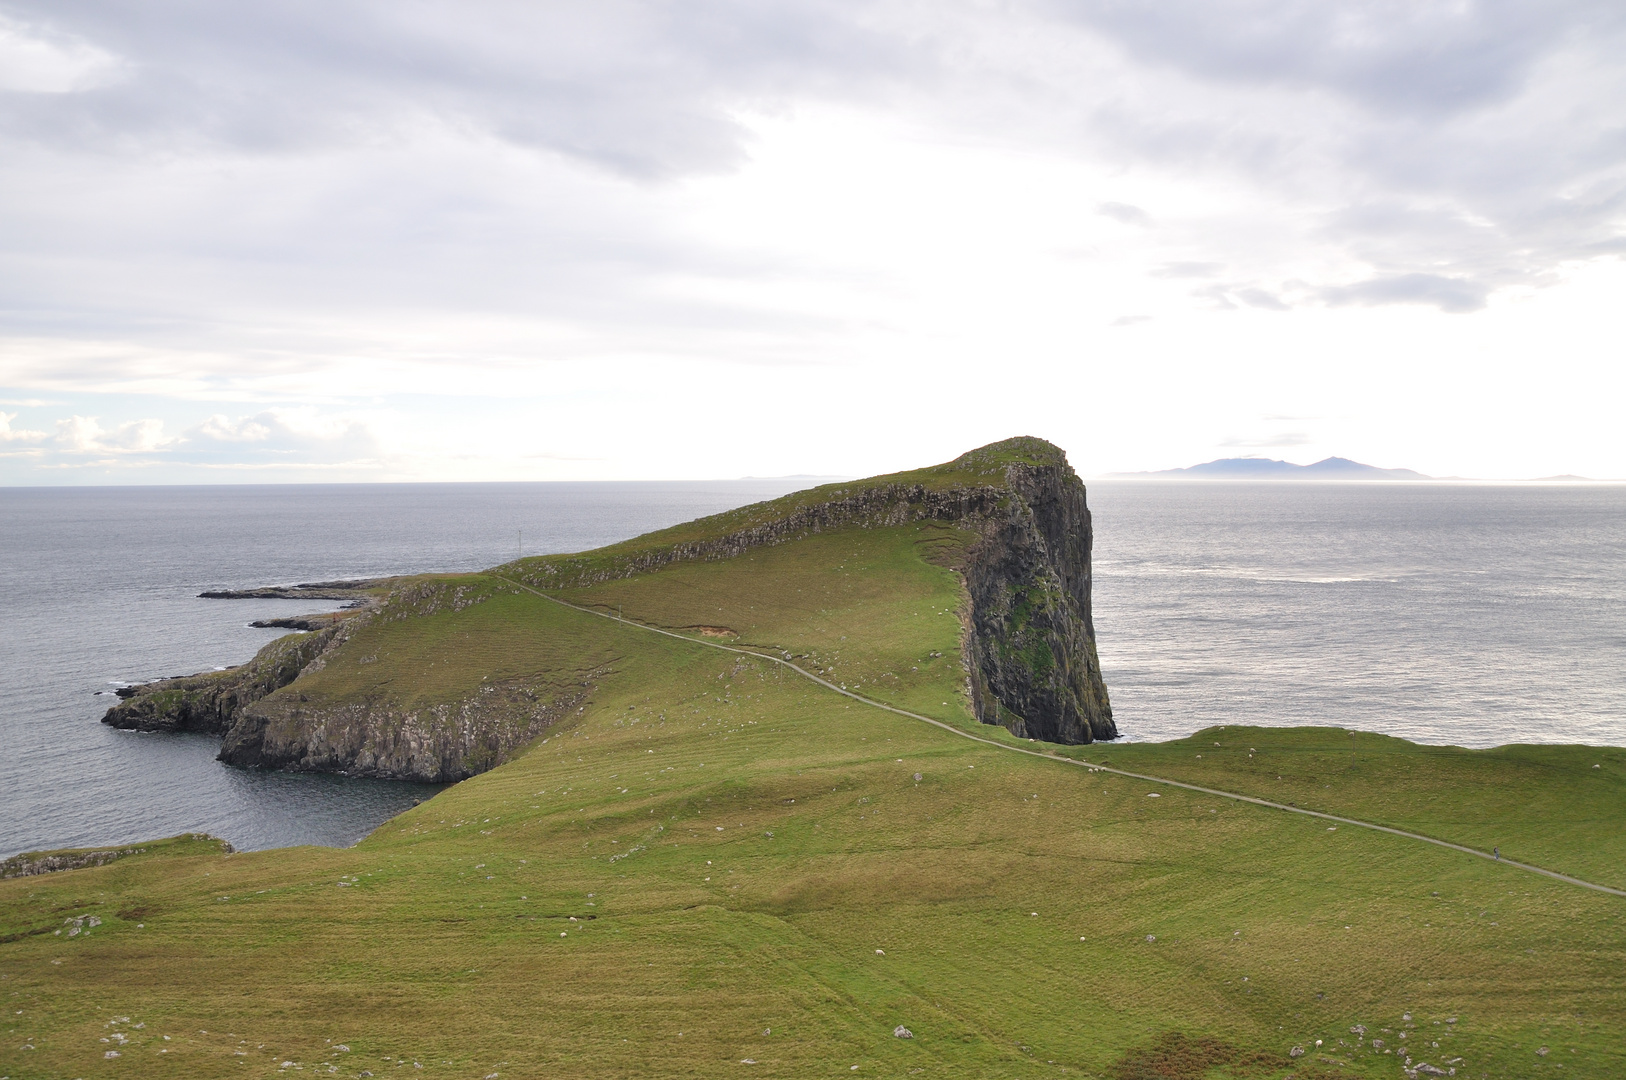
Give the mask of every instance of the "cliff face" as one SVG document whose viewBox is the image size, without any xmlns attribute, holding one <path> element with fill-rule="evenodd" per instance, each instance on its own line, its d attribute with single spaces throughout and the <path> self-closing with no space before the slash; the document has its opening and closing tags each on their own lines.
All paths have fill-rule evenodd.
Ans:
<svg viewBox="0 0 1626 1080">
<path fill-rule="evenodd" d="M 972 701 L 979 720 L 1002 724 L 1019 736 L 1073 745 L 1117 736 L 1097 655 L 1091 605 L 1091 567 L 1092 525 L 1082 482 L 1064 461 L 1057 466 L 1012 466 L 1006 473 L 1013 497 L 1004 500 L 998 511 L 976 522 L 983 538 L 969 550 L 964 579 L 972 602 L 972 624 L 965 643 Z"/>
<path fill-rule="evenodd" d="M 223 737 L 219 760 L 242 767 L 324 772 L 440 783 L 461 780 L 494 767 L 586 698 L 597 671 L 570 687 L 538 685 L 519 679 L 485 682 L 467 700 L 404 706 L 371 695 L 340 702 L 308 696 L 298 679 L 316 674 L 361 629 L 374 621 L 394 622 L 468 609 L 491 595 L 459 584 L 406 579 L 399 584 L 379 608 L 348 615 L 316 632 L 288 635 L 266 645 L 251 662 L 235 669 L 161 681 L 132 688 L 129 699 L 109 710 L 102 722 L 123 729 L 214 734 Z M 317 616 L 315 626 L 333 616 Z"/>
<path fill-rule="evenodd" d="M 968 696 L 979 721 L 1005 726 L 1019 736 L 1061 743 L 1085 743 L 1117 736 L 1097 657 L 1091 609 L 1091 521 L 1083 485 L 1059 449 L 1037 439 L 1016 439 L 982 448 L 934 469 L 823 489 L 752 509 L 750 520 L 710 519 L 695 524 L 700 536 L 667 542 L 662 534 L 599 552 L 529 560 L 499 568 L 502 574 L 542 590 L 578 587 L 653 571 L 683 561 L 729 559 L 751 549 L 838 529 L 887 527 L 925 519 L 952 523 L 975 535 L 959 562 L 969 600 L 963 644 Z M 273 641 L 243 668 L 150 684 L 108 713 L 103 722 L 127 729 L 209 732 L 223 737 L 220 759 L 234 765 L 446 782 L 492 768 L 585 700 L 600 671 L 569 685 L 487 681 L 448 700 L 406 706 L 382 691 L 310 696 L 300 678 L 319 672 L 364 627 L 465 610 L 515 586 L 498 578 L 485 578 L 486 585 L 403 578 L 379 607 L 346 616 L 331 626 Z"/>
<path fill-rule="evenodd" d="M 101 722 L 120 729 L 169 732 L 197 732 L 224 736 L 247 706 L 288 685 L 329 648 L 342 641 L 349 627 L 341 624 L 316 633 L 282 637 L 268 644 L 247 664 L 224 671 L 163 680 L 131 688 L 129 698 L 109 710 Z"/>
<path fill-rule="evenodd" d="M 586 698 L 589 683 L 572 692 L 548 693 L 520 684 L 493 687 L 467 700 L 408 709 L 386 703 L 312 704 L 296 693 L 275 697 L 246 708 L 225 734 L 219 760 L 242 767 L 343 773 L 347 775 L 439 782 L 457 781 L 493 768 Z"/>
<path fill-rule="evenodd" d="M 680 561 L 727 559 L 749 550 L 835 529 L 885 527 L 928 518 L 958 524 L 979 534 L 963 566 L 972 611 L 964 645 L 973 709 L 981 722 L 1003 725 L 1019 736 L 1072 745 L 1117 737 L 1097 654 L 1091 606 L 1092 524 L 1084 486 L 1059 448 L 1036 438 L 1017 438 L 974 450 L 913 482 L 874 481 L 832 491 L 831 497 L 725 535 L 682 542 L 609 558 L 569 557 L 512 565 L 505 572 L 539 589 L 580 587 L 655 570 Z M 935 484 L 934 471 L 956 479 L 950 484 Z"/>
</svg>

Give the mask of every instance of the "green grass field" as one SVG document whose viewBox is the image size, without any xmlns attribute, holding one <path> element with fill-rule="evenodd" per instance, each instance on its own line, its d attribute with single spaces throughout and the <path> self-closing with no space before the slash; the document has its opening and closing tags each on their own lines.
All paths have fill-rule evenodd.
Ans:
<svg viewBox="0 0 1626 1080">
<path fill-rule="evenodd" d="M 684 642 L 558 605 L 487 574 L 446 580 L 478 603 L 370 625 L 297 688 L 334 699 L 451 700 L 487 686 L 593 687 L 582 708 L 515 759 L 398 816 L 357 847 L 226 854 L 206 839 L 169 840 L 103 867 L 0 882 L 0 1078 L 239 1077 L 291 1074 L 461 1077 L 1167 1077 L 1401 1077 L 1406 1055 L 1465 1077 L 1626 1076 L 1626 901 L 1423 843 L 1010 753 L 840 696 L 768 661 L 719 651 L 705 641 L 787 655 L 834 682 L 1004 744 L 1037 747 L 970 718 L 959 651 L 964 592 L 953 568 L 965 534 L 923 524 L 835 533 L 560 594 L 571 602 L 697 637 Z M 1232 726 L 1175 743 L 1055 748 L 1059 754 L 1405 827 L 1614 886 L 1626 885 L 1626 753 L 1570 746 L 1463 751 L 1325 729 L 1271 731 Z"/>
</svg>

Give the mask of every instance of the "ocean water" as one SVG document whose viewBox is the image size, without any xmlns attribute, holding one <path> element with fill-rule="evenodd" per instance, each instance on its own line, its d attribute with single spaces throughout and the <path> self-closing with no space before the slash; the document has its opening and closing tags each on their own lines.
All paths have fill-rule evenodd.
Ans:
<svg viewBox="0 0 1626 1080">
<path fill-rule="evenodd" d="M 1096 527 L 1095 615 L 1102 663 L 1120 731 L 1127 740 L 1165 740 L 1214 724 L 1330 724 L 1466 746 L 1555 741 L 1626 745 L 1626 487 L 1095 482 L 1089 486 Z M 241 771 L 216 763 L 217 739 L 119 732 L 99 724 L 115 685 L 243 662 L 279 632 L 249 628 L 250 620 L 333 608 L 311 601 L 208 601 L 195 596 L 204 589 L 427 571 L 480 569 L 512 558 L 522 529 L 526 553 L 580 550 L 791 490 L 792 482 L 747 481 L 709 484 L 506 484 L 0 490 L 0 856 L 30 849 L 120 843 L 196 830 L 222 836 L 242 848 L 351 843 L 435 788 L 385 781 Z"/>
<path fill-rule="evenodd" d="M 437 788 L 400 782 L 243 771 L 215 762 L 218 738 L 120 732 L 100 724 L 116 685 L 241 663 L 282 631 L 250 628 L 254 620 L 337 608 L 338 603 L 200 600 L 203 589 L 483 568 L 514 558 L 522 538 L 526 554 L 586 549 L 793 490 L 800 483 L 764 480 L 709 483 L 340 485 L 101 488 L 0 488 L 0 857 L 26 850 L 119 843 L 196 831 L 212 833 L 245 850 L 301 844 L 348 845 Z"/>
<path fill-rule="evenodd" d="M 1217 724 L 1328 725 L 1387 733 L 1426 743 L 1487 747 L 1521 741 L 1626 745 L 1626 485 L 1329 484 L 1095 482 L 1088 491 L 1095 522 L 1095 619 L 1102 666 L 1120 733 L 1132 740 L 1164 740 Z"/>
</svg>

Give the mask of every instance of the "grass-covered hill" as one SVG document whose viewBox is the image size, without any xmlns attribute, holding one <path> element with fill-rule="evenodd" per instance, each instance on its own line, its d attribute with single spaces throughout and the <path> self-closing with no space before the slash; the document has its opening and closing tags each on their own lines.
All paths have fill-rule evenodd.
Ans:
<svg viewBox="0 0 1626 1080">
<path fill-rule="evenodd" d="M 688 559 L 543 590 L 511 568 L 449 580 L 461 599 L 369 623 L 283 690 L 335 701 L 388 693 L 398 703 L 452 704 L 472 685 L 572 702 L 508 760 L 394 819 L 356 847 L 229 854 L 204 837 L 143 843 L 100 866 L 0 881 L 0 1076 L 7 1077 L 695 1077 L 1403 1077 L 1408 1063 L 1463 1077 L 1626 1076 L 1626 900 L 1434 844 L 1080 766 L 1083 761 L 1394 826 L 1622 889 L 1626 881 L 1626 752 L 1570 746 L 1467 752 L 1336 730 L 1215 729 L 1172 744 L 1051 746 L 978 721 L 966 688 L 967 580 L 957 558 L 976 539 L 962 526 L 926 518 L 816 530 L 725 557 Z M 938 727 L 859 698 L 940 720 Z"/>
</svg>

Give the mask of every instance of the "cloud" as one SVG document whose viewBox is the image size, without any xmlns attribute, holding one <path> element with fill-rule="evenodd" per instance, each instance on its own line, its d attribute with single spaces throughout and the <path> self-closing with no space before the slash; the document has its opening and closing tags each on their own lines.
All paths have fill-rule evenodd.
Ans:
<svg viewBox="0 0 1626 1080">
<path fill-rule="evenodd" d="M 1217 444 L 1225 448 L 1244 448 L 1251 449 L 1289 447 L 1307 445 L 1314 441 L 1309 434 L 1302 432 L 1290 432 L 1266 436 L 1242 437 L 1231 437 Z"/>
<path fill-rule="evenodd" d="M 1626 22 L 1626 11 L 1611 0 L 1366 0 L 1360 3 L 1327 4 L 1309 0 L 1168 0 L 1147 4 L 1126 4 L 1112 0 L 1058 0 L 1046 6 L 1059 17 L 1104 34 L 1141 59 L 1207 80 L 1270 87 L 1318 90 L 1342 97 L 1377 113 L 1433 118 L 1503 103 L 1519 92 L 1545 55 L 1580 36 L 1617 34 Z"/>
<path fill-rule="evenodd" d="M 218 413 L 185 432 L 187 446 L 180 456 L 200 463 L 230 460 L 245 463 L 291 464 L 350 464 L 375 460 L 382 456 L 378 439 L 366 418 L 343 414 L 326 414 L 309 407 L 271 409 L 235 418 Z"/>
<path fill-rule="evenodd" d="M 475 133 L 520 147 L 572 156 L 631 176 L 655 177 L 732 167 L 743 157 L 746 131 L 733 115 L 743 104 L 783 102 L 802 92 L 856 100 L 916 68 L 909 36 L 874 29 L 862 4 L 803 0 L 763 7 L 740 0 L 702 0 L 679 7 L 639 0 L 614 0 L 593 4 L 510 4 L 493 0 L 403 5 L 376 0 L 338 0 L 325 4 L 156 5 L 137 12 L 111 0 L 63 7 L 38 0 L 12 4 L 37 31 L 123 61 L 128 74 L 114 87 L 88 88 L 71 96 L 0 103 L 0 121 L 14 134 L 56 146 L 112 148 L 145 145 L 175 149 L 215 146 L 272 154 L 403 138 L 427 125 Z"/>
<path fill-rule="evenodd" d="M 1150 228 L 1152 224 L 1152 219 L 1146 211 L 1134 205 L 1118 202 L 1103 202 L 1098 208 L 1098 213 L 1124 224 Z"/>
<path fill-rule="evenodd" d="M 54 33 L 43 27 L 0 16 L 0 91 L 40 94 L 63 94 L 83 92 L 113 83 L 126 73 L 125 67 L 112 54 L 70 34 Z"/>
<path fill-rule="evenodd" d="M 558 308 L 625 326 L 624 304 L 667 319 L 678 305 L 652 275 L 705 273 L 742 255 L 681 227 L 682 212 L 637 203 L 631 192 L 743 168 L 759 147 L 758 119 L 827 105 L 904 120 L 919 136 L 1095 161 L 1154 180 L 1159 209 L 1154 277 L 1211 277 L 1224 266 L 1281 299 L 1279 279 L 1311 260 L 1316 285 L 1337 286 L 1358 262 L 1375 278 L 1430 273 L 1475 280 L 1487 289 L 1544 283 L 1554 268 L 1626 247 L 1626 67 L 1626 9 L 1611 0 L 1381 0 L 1339 5 L 1300 0 L 1037 0 L 994 6 L 951 0 L 924 10 L 900 0 L 793 0 L 766 6 L 741 0 L 700 0 L 677 9 L 655 0 L 539 5 L 362 0 L 208 7 L 12 0 L 0 47 L 54 56 L 53 93 L 0 93 L 0 130 L 14 179 L 0 178 L 0 235 L 15 236 L 0 284 L 23 293 L 22 312 L 108 317 L 73 265 L 40 261 L 41 250 L 150 269 L 172 255 L 177 279 L 216 259 L 255 279 L 229 282 L 274 304 L 279 289 L 360 303 L 419 283 L 442 304 L 526 311 L 537 296 L 559 296 Z M 1224 189 L 1239 183 L 1252 198 L 1179 209 L 1171 187 Z M 565 161 L 633 180 L 644 187 L 593 186 L 540 165 Z M 1128 226 L 1153 224 L 1139 205 L 1092 201 L 1099 213 Z M 802 263 L 794 253 L 755 252 L 756 274 Z M 715 314 L 742 320 L 742 304 Z"/>
<path fill-rule="evenodd" d="M 1285 311 L 1290 310 L 1289 305 L 1283 302 L 1279 297 L 1264 289 L 1256 287 L 1245 287 L 1233 291 L 1231 295 L 1248 306 L 1260 309 L 1276 311 Z"/>
<path fill-rule="evenodd" d="M 1476 311 L 1484 307 L 1489 291 L 1485 285 L 1470 280 L 1423 273 L 1413 273 L 1374 278 L 1353 284 L 1326 288 L 1320 291 L 1323 298 L 1331 306 L 1398 304 L 1420 304 L 1433 306 L 1444 312 L 1459 314 Z"/>
<path fill-rule="evenodd" d="M 1167 263 L 1151 272 L 1153 277 L 1175 279 L 1212 277 L 1220 273 L 1224 268 L 1223 264 L 1212 262 L 1186 262 Z"/>
<path fill-rule="evenodd" d="M 12 429 L 11 424 L 19 414 L 13 413 L 0 412 L 0 442 L 20 442 L 33 443 L 42 442 L 49 436 L 44 432 Z"/>
<path fill-rule="evenodd" d="M 1524 342 L 1587 336 L 1608 304 L 1593 299 L 1626 249 L 1626 11 L 1616 0 L 1366 0 L 1336 5 L 1303 0 L 941 0 L 828 0 L 558 3 L 349 0 L 229 3 L 6 0 L 1 38 L 0 193 L 0 388 L 19 401 L 51 397 L 82 418 L 38 445 L 68 461 L 154 457 L 212 467 L 403 460 L 402 445 L 465 451 L 446 426 L 447 408 L 512 410 L 510 459 L 537 450 L 614 456 L 588 426 L 564 435 L 561 414 L 629 416 L 646 399 L 649 432 L 671 415 L 719 413 L 708 388 L 735 376 L 729 415 L 756 415 L 778 368 L 834 388 L 844 367 L 895 371 L 953 353 L 1027 357 L 1035 370 L 1155 372 L 1148 400 L 1219 393 L 1186 366 L 1199 356 L 1234 385 L 1284 387 L 1268 407 L 1325 416 L 1328 403 L 1292 397 L 1349 369 L 1347 360 L 1312 376 L 1306 358 L 1354 348 L 1421 368 L 1410 394 L 1463 353 L 1427 336 L 1476 331 L 1514 348 L 1505 321 L 1550 319 Z M 1371 307 L 1417 305 L 1422 333 L 1390 340 Z M 1161 407 L 1144 431 L 1192 427 Z M 165 425 L 130 428 L 130 401 Z"/>
<path fill-rule="evenodd" d="M 126 454 L 145 454 L 163 450 L 177 440 L 164 434 L 164 421 L 157 419 L 143 419 L 126 422 L 111 430 L 103 429 L 98 418 L 75 415 L 56 422 L 54 441 L 57 448 L 71 453 Z"/>
<path fill-rule="evenodd" d="M 190 433 L 193 437 L 221 442 L 261 442 L 270 438 L 273 432 L 271 425 L 252 417 L 240 418 L 235 421 L 223 414 L 214 414 Z"/>
</svg>

